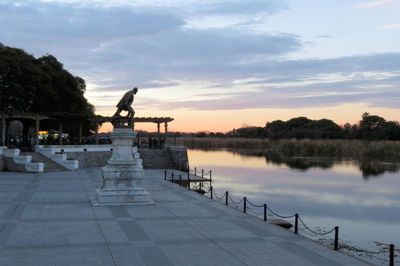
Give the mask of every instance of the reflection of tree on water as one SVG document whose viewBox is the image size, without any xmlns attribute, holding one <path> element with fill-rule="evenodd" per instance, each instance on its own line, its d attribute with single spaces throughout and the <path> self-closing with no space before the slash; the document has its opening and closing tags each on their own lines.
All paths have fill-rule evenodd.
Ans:
<svg viewBox="0 0 400 266">
<path fill-rule="evenodd" d="M 367 179 L 371 176 L 377 176 L 382 175 L 386 172 L 395 173 L 399 171 L 400 170 L 400 166 L 399 164 L 391 163 L 384 163 L 368 160 L 363 160 L 359 161 L 359 167 L 361 171 L 364 178 Z"/>
<path fill-rule="evenodd" d="M 234 153 L 246 156 L 250 156 L 265 157 L 267 164 L 272 163 L 278 165 L 286 165 L 292 169 L 296 169 L 301 171 L 305 171 L 311 168 L 318 168 L 327 169 L 331 168 L 336 164 L 342 163 L 347 160 L 344 158 L 313 157 L 292 157 L 286 156 L 282 153 L 278 152 L 272 152 L 254 151 L 247 149 L 238 149 L 234 150 L 230 150 Z M 355 161 L 358 165 L 361 172 L 364 178 L 367 179 L 370 177 L 382 175 L 387 172 L 391 173 L 395 173 L 400 171 L 400 164 L 396 163 L 386 163 L 380 162 L 375 158 L 362 158 Z"/>
<path fill-rule="evenodd" d="M 332 167 L 333 166 L 335 162 L 333 160 L 324 158 L 315 158 L 293 157 L 286 157 L 279 155 L 266 155 L 265 158 L 267 163 L 271 163 L 271 162 L 278 165 L 283 164 L 287 165 L 288 166 L 293 169 L 297 169 L 303 171 L 305 171 L 312 167 L 317 168 L 327 169 Z"/>
</svg>

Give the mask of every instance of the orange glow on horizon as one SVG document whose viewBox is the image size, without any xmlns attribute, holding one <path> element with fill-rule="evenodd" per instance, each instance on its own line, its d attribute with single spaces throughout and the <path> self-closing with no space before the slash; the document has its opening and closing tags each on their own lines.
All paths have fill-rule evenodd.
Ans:
<svg viewBox="0 0 400 266">
<path fill-rule="evenodd" d="M 366 112 L 383 117 L 387 120 L 391 120 L 398 121 L 400 116 L 400 109 L 390 108 L 376 108 L 370 107 L 365 104 L 343 104 L 338 106 L 290 109 L 276 108 L 229 110 L 196 110 L 178 109 L 166 111 L 164 110 L 149 110 L 142 108 L 135 109 L 137 117 L 171 117 L 175 120 L 168 123 L 168 131 L 173 132 L 177 131 L 182 132 L 198 132 L 202 131 L 215 132 L 228 132 L 235 128 L 239 128 L 245 126 L 257 126 L 264 127 L 266 123 L 279 119 L 285 121 L 295 117 L 304 116 L 313 119 L 320 119 L 324 118 L 332 120 L 338 124 L 343 125 L 347 122 L 353 124 L 357 123 L 361 118 L 362 113 Z M 135 129 L 153 132 L 157 132 L 157 125 L 154 123 L 135 123 Z M 107 132 L 112 130 L 112 124 L 106 123 L 98 130 L 101 132 Z M 160 127 L 160 131 L 164 133 L 164 123 Z M 106 113 L 101 115 L 112 115 L 112 110 Z"/>
</svg>

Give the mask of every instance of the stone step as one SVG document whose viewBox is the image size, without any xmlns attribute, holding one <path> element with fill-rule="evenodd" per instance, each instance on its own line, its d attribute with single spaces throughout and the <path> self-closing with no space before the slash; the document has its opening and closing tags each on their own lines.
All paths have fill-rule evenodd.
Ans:
<svg viewBox="0 0 400 266">
<path fill-rule="evenodd" d="M 50 159 L 43 155 L 39 153 L 31 152 L 22 152 L 19 154 L 24 155 L 30 155 L 32 158 L 31 162 L 40 162 L 44 164 L 44 170 L 45 172 L 62 171 L 67 171 L 69 170 Z"/>
</svg>

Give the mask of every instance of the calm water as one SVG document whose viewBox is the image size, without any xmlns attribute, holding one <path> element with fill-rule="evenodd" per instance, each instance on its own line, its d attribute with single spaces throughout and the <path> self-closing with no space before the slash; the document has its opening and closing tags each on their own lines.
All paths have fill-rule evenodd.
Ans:
<svg viewBox="0 0 400 266">
<path fill-rule="evenodd" d="M 382 249 L 385 245 L 380 246 L 375 242 L 391 243 L 395 244 L 396 249 L 400 247 L 400 168 L 398 164 L 377 162 L 337 161 L 327 158 L 307 158 L 269 159 L 264 156 L 255 156 L 243 155 L 228 151 L 212 151 L 188 150 L 190 165 L 198 169 L 213 170 L 213 186 L 217 194 L 222 195 L 227 189 L 231 194 L 234 200 L 239 201 L 244 195 L 252 202 L 256 204 L 267 203 L 269 208 L 282 215 L 291 215 L 297 212 L 308 226 L 315 230 L 329 230 L 335 226 L 340 226 L 339 241 L 358 248 L 376 252 L 380 250 L 380 254 L 366 253 L 356 254 L 370 261 L 379 264 L 387 262 L 388 254 L 382 253 Z M 250 210 L 261 215 L 262 208 Z M 304 230 L 301 234 L 308 234 Z"/>
</svg>

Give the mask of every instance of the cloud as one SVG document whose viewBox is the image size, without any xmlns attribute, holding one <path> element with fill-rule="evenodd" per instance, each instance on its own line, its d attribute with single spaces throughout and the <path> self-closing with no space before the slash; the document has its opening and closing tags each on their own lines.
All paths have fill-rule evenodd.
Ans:
<svg viewBox="0 0 400 266">
<path fill-rule="evenodd" d="M 164 14 L 157 14 L 138 12 L 134 10 L 117 7 L 113 8 L 77 8 L 63 4 L 38 4 L 27 6 L 17 6 L 10 4 L 2 4 L 0 10 L 0 27 L 1 31 L 21 39 L 34 40 L 43 42 L 50 41 L 58 41 L 56 45 L 69 45 L 73 42 L 90 45 L 106 40 L 117 38 L 123 38 L 133 36 L 141 36 L 168 30 L 179 27 L 185 23 L 181 20 L 172 16 Z"/>
<path fill-rule="evenodd" d="M 380 6 L 391 3 L 400 3 L 400 1 L 398 0 L 376 0 L 378 1 L 369 2 L 359 5 L 358 4 L 358 8 L 366 8 Z"/>
<path fill-rule="evenodd" d="M 394 29 L 400 29 L 400 24 L 394 24 L 390 25 L 386 25 L 381 28 L 385 30 Z"/>
<path fill-rule="evenodd" d="M 3 44 L 23 48 L 37 56 L 49 53 L 57 57 L 69 71 L 84 78 L 88 85 L 88 92 L 98 104 L 98 109 L 106 110 L 108 97 L 134 85 L 144 89 L 146 108 L 170 109 L 175 108 L 188 108 L 202 110 L 243 109 L 266 107 L 298 108 L 302 107 L 336 105 L 340 103 L 359 102 L 385 106 L 385 100 L 394 105 L 393 99 L 399 99 L 400 75 L 400 53 L 387 53 L 360 55 L 327 59 L 315 59 L 288 60 L 286 55 L 302 50 L 303 42 L 298 35 L 279 32 L 256 33 L 237 26 L 191 28 L 187 26 L 187 21 L 194 17 L 214 15 L 218 16 L 243 15 L 245 26 L 255 14 L 272 14 L 285 7 L 277 1 L 227 1 L 223 0 L 191 1 L 152 1 L 153 7 L 143 1 L 128 2 L 124 1 L 81 1 L 70 0 L 66 1 L 19 1 L 20 5 L 0 0 L 0 28 Z M 323 38 L 330 36 L 322 35 L 316 37 Z"/>
</svg>

